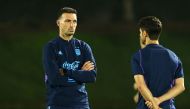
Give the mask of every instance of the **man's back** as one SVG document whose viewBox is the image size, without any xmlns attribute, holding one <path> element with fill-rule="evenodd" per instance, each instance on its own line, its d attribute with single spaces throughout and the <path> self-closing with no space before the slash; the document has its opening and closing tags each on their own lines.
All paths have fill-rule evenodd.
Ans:
<svg viewBox="0 0 190 109">
<path fill-rule="evenodd" d="M 140 50 L 134 55 L 133 60 L 135 60 L 140 64 L 141 74 L 143 75 L 146 82 L 147 86 L 152 93 L 152 94 L 154 97 L 158 97 L 164 94 L 170 89 L 172 88 L 174 84 L 174 80 L 179 77 L 182 77 L 183 75 L 181 71 L 181 63 L 177 56 L 171 51 L 167 49 L 160 45 L 154 44 L 150 44 L 145 47 L 145 48 Z M 169 106 L 173 105 L 173 101 L 171 98 L 170 100 L 163 102 L 160 106 L 162 107 Z M 140 97 L 138 107 L 146 107 L 144 103 L 145 102 L 141 95 Z M 133 68 L 133 72 L 140 72 L 134 68 Z M 136 63 L 131 63 L 134 64 Z"/>
</svg>

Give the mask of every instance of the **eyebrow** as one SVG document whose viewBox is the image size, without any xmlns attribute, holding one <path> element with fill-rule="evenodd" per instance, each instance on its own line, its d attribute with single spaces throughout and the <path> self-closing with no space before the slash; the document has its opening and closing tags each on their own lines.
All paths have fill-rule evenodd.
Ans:
<svg viewBox="0 0 190 109">
<path fill-rule="evenodd" d="M 73 21 L 77 22 L 76 18 L 75 20 L 68 19 L 65 19 L 65 21 Z"/>
</svg>

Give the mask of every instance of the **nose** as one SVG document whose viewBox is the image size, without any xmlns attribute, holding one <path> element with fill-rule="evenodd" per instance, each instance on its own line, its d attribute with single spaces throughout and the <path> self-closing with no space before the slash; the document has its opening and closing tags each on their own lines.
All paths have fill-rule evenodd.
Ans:
<svg viewBox="0 0 190 109">
<path fill-rule="evenodd" d="M 71 22 L 70 25 L 72 27 L 76 26 L 75 25 L 75 22 Z"/>
<path fill-rule="evenodd" d="M 70 26 L 73 27 L 73 22 L 72 23 L 71 21 Z"/>
</svg>

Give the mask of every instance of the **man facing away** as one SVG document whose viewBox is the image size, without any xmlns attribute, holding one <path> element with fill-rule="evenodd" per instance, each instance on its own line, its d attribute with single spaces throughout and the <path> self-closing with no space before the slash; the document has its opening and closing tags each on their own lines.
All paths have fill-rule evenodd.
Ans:
<svg viewBox="0 0 190 109">
<path fill-rule="evenodd" d="M 182 65 L 182 63 L 175 53 L 159 44 L 159 40 L 160 34 L 162 30 L 162 25 L 161 21 L 157 18 L 153 16 L 148 16 L 140 19 L 139 23 L 140 39 L 140 44 L 142 49 L 141 49 L 133 55 L 131 63 L 132 67 L 132 71 L 137 88 L 139 92 L 139 97 L 137 105 L 137 109 L 149 109 L 147 108 L 156 109 L 162 108 L 165 109 L 175 109 L 174 100 L 173 98 L 180 94 L 181 93 L 185 90 L 184 83 L 184 75 Z"/>
<path fill-rule="evenodd" d="M 85 88 L 85 83 L 91 83 L 95 82 L 96 78 L 96 65 L 94 57 L 92 53 L 92 51 L 89 45 L 83 41 L 73 38 L 77 24 L 77 11 L 72 8 L 66 7 L 61 9 L 61 12 L 58 18 L 57 23 L 57 24 L 59 28 L 59 36 L 52 40 L 47 43 L 44 48 L 43 53 L 43 63 L 45 75 L 45 80 L 47 91 L 47 109 L 90 109 L 89 105 L 88 96 L 87 92 Z"/>
</svg>

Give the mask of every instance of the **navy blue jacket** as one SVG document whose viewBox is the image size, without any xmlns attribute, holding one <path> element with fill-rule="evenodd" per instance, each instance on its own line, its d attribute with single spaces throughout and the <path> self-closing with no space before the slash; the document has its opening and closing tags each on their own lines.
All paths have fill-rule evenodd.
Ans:
<svg viewBox="0 0 190 109">
<path fill-rule="evenodd" d="M 132 71 L 133 75 L 143 75 L 148 88 L 149 88 L 152 93 L 154 97 L 158 97 L 164 94 L 170 89 L 173 87 L 175 79 L 179 78 L 184 76 L 182 64 L 180 60 L 176 55 L 175 53 L 168 49 L 160 45 L 154 44 L 150 44 L 145 47 L 145 48 L 140 50 L 133 55 L 132 62 Z M 164 109 L 173 109 L 175 108 L 173 99 L 168 100 L 160 104 L 160 107 Z M 140 109 L 148 109 L 148 108 L 145 104 L 145 102 L 144 98 L 140 95 L 138 104 L 137 108 Z"/>
<path fill-rule="evenodd" d="M 85 87 L 85 83 L 91 83 L 95 82 L 96 78 L 96 64 L 90 46 L 86 43 L 80 40 L 73 38 L 71 40 L 67 41 L 59 37 L 56 37 L 55 39 L 47 43 L 44 48 L 43 53 L 43 63 L 45 74 L 45 81 L 47 89 L 47 105 L 50 106 L 55 106 L 72 107 L 79 108 L 88 107 L 89 103 L 88 100 L 88 96 Z M 90 61 L 94 63 L 95 67 L 95 69 L 90 71 L 85 71 L 80 69 L 86 61 Z M 60 73 L 59 69 L 63 69 L 66 74 L 66 75 L 62 76 Z"/>
</svg>

